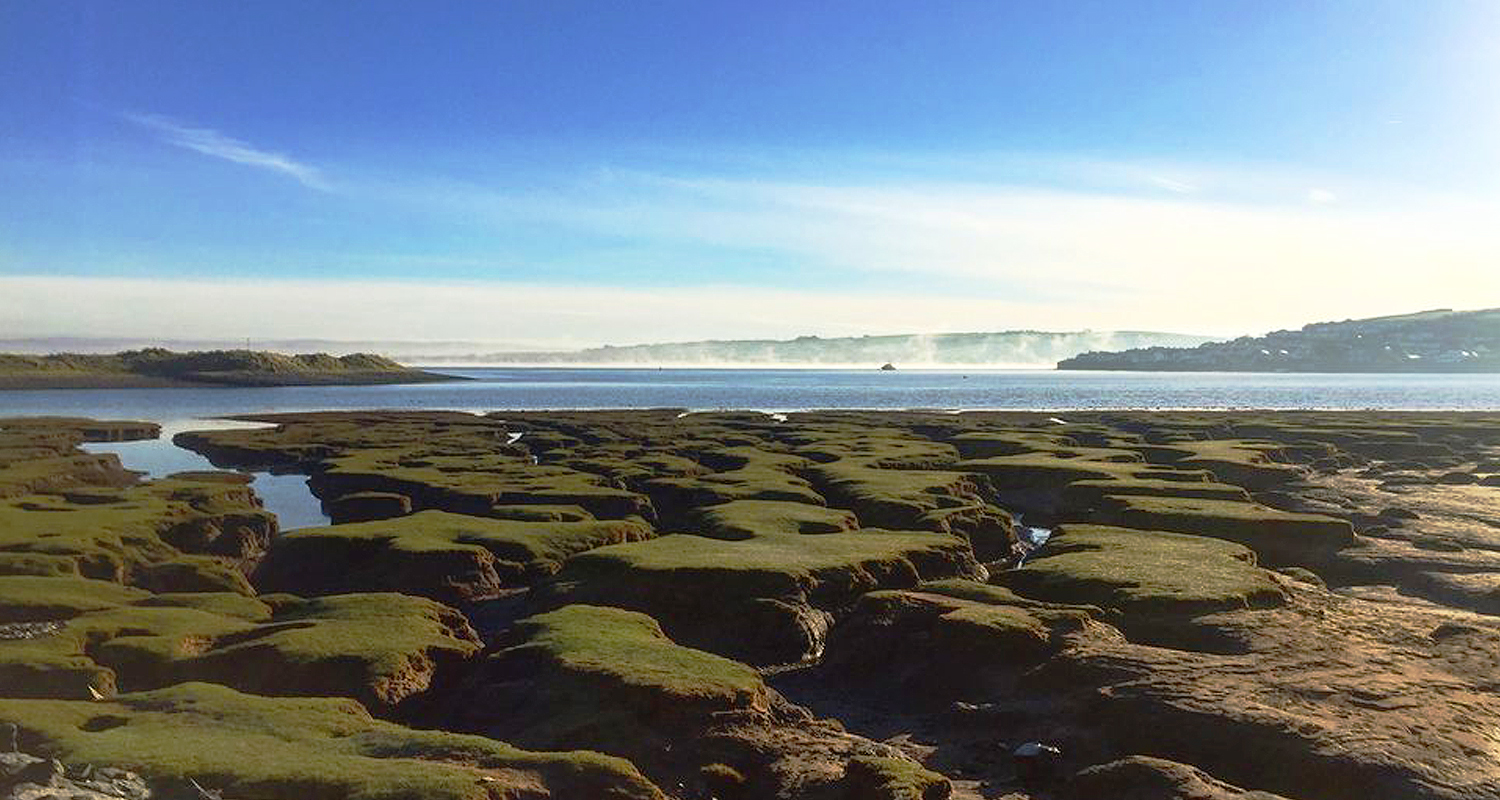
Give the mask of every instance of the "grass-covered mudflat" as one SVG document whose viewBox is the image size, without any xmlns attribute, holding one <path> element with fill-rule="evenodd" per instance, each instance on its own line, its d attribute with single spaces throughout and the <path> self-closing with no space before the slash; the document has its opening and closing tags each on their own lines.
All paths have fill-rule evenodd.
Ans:
<svg viewBox="0 0 1500 800">
<path fill-rule="evenodd" d="M 178 792 L 192 791 L 188 780 L 231 797 L 249 800 L 284 800 L 289 797 L 329 800 L 487 800 L 498 797 L 546 796 L 657 800 L 664 795 L 624 760 L 587 752 L 532 753 L 483 737 L 412 729 L 372 719 L 362 706 L 349 699 L 260 697 L 209 684 L 186 683 L 159 690 L 118 696 L 104 702 L 0 698 L 0 720 L 16 724 L 27 748 L 51 753 L 71 763 L 109 764 L 137 771 Z"/>
<path fill-rule="evenodd" d="M 1117 780 L 1122 797 L 1146 785 L 1268 787 L 1293 800 L 1355 800 L 1350 787 L 1377 787 L 1381 796 L 1471 800 L 1500 785 L 1500 760 L 1470 746 L 1500 721 L 1489 695 L 1500 628 L 1488 618 L 1500 572 L 1492 480 L 1500 475 L 1500 414 L 1293 412 L 814 412 L 783 415 L 662 410 L 468 413 L 389 411 L 256 415 L 268 428 L 180 433 L 176 440 L 224 468 L 300 471 L 340 524 L 281 532 L 241 472 L 196 472 L 147 481 L 81 442 L 157 436 L 150 423 L 53 418 L 0 419 L 0 721 L 14 722 L 27 752 L 137 771 L 167 798 L 193 781 L 235 798 L 605 797 L 821 800 L 1067 795 L 1069 781 Z M 1065 753 L 1054 784 L 1024 787 L 1007 753 L 1028 740 L 1057 744 Z M 1039 547 L 1027 527 L 1052 529 Z"/>
<path fill-rule="evenodd" d="M 1068 525 L 1057 529 L 1044 552 L 1018 569 L 1002 574 L 1006 585 L 1027 597 L 1116 609 L 1124 613 L 1204 613 L 1219 610 L 1277 605 L 1285 599 L 1282 591 L 1263 569 L 1256 568 L 1254 554 L 1243 546 L 1206 537 L 1145 530 L 1089 525 Z"/>
</svg>

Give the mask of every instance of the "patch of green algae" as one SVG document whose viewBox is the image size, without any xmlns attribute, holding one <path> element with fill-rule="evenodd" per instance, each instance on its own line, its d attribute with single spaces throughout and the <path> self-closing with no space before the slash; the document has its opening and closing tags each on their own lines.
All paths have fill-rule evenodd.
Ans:
<svg viewBox="0 0 1500 800">
<path fill-rule="evenodd" d="M 457 612 L 425 599 L 393 594 L 344 595 L 305 600 L 287 595 L 252 597 L 222 593 L 146 595 L 111 583 L 81 579 L 36 579 L 0 577 L 0 606 L 32 609 L 27 616 L 61 619 L 59 630 L 36 638 L 0 641 L 0 695 L 85 699 L 91 689 L 103 693 L 157 688 L 181 681 L 206 681 L 266 694 L 352 696 L 376 707 L 395 701 L 413 689 L 414 677 L 431 658 L 461 658 L 478 650 L 479 643 Z"/>
<path fill-rule="evenodd" d="M 155 691 L 121 695 L 105 702 L 19 699 L 0 699 L 0 719 L 17 725 L 26 748 L 76 763 L 106 764 L 135 771 L 154 780 L 192 780 L 239 800 L 470 800 L 529 796 L 525 790 L 549 790 L 557 797 L 593 797 L 617 800 L 659 800 L 663 795 L 625 760 L 588 752 L 532 753 L 483 737 L 415 730 L 372 719 L 362 706 L 350 699 L 257 697 L 210 684 L 187 683 Z"/>
<path fill-rule="evenodd" d="M 677 645 L 667 638 L 656 621 L 644 614 L 610 607 L 571 605 L 518 622 L 518 633 L 526 638 L 525 643 L 513 649 L 512 653 L 534 653 L 568 671 L 587 674 L 619 688 L 651 691 L 671 699 L 715 702 L 726 706 L 740 704 L 764 695 L 766 690 L 757 672 L 749 666 L 716 655 Z"/>
<path fill-rule="evenodd" d="M 827 534 L 853 531 L 858 528 L 858 521 L 852 512 L 803 503 L 766 500 L 737 500 L 698 509 L 696 515 L 696 531 L 707 537 L 734 540 L 743 540 L 762 534 Z"/>
<path fill-rule="evenodd" d="M 1097 605 L 1132 613 L 1174 613 L 1197 614 L 1238 608 L 1274 606 L 1283 603 L 1286 596 L 1265 570 L 1256 567 L 1254 554 L 1245 547 L 1207 537 L 1091 525 L 1065 525 L 1055 532 L 1042 555 L 1001 576 L 1009 587 L 1022 595 L 1051 601 Z"/>
</svg>

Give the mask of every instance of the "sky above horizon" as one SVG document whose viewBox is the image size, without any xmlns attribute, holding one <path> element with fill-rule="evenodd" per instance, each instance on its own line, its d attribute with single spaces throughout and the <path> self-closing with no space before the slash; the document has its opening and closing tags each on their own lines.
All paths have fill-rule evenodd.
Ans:
<svg viewBox="0 0 1500 800">
<path fill-rule="evenodd" d="M 1236 336 L 1337 318 L 1500 305 L 1500 2 L 971 2 L 333 3 L 0 1 L 0 337 L 65 336 L 496 341 L 549 347 L 699 339 L 1020 329 L 1137 329 Z"/>
</svg>

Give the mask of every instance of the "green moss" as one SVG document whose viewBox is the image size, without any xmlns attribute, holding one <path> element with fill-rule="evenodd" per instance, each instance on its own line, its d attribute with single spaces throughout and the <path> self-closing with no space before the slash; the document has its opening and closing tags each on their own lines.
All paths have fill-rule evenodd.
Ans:
<svg viewBox="0 0 1500 800">
<path fill-rule="evenodd" d="M 1247 548 L 1214 539 L 1162 532 L 1089 525 L 1065 525 L 1056 531 L 1041 556 L 1027 561 L 1024 566 L 1001 576 L 1009 587 L 1024 595 L 1050 601 L 1088 604 L 1120 609 L 1128 614 L 1147 613 L 1199 614 L 1219 610 L 1277 605 L 1284 601 L 1284 594 L 1266 572 L 1256 567 L 1254 555 Z"/>
<path fill-rule="evenodd" d="M 353 696 L 373 708 L 384 708 L 425 687 L 435 661 L 451 661 L 476 652 L 479 642 L 459 613 L 425 599 L 391 594 L 352 595 L 306 600 L 288 596 L 270 596 L 271 604 L 236 595 L 161 595 L 146 597 L 119 594 L 90 599 L 87 610 L 72 617 L 55 633 L 31 639 L 0 641 L 0 674 L 14 679 L 0 685 L 0 694 L 86 699 L 90 687 L 105 693 L 155 688 L 186 680 L 213 682 L 263 694 Z M 65 597 L 70 587 L 52 587 L 50 597 Z"/>
<path fill-rule="evenodd" d="M 851 796 L 864 800 L 944 800 L 950 796 L 952 789 L 950 781 L 940 774 L 926 769 L 916 762 L 903 759 L 869 756 L 857 756 L 846 765 L 844 780 Z"/>
<path fill-rule="evenodd" d="M 1039 489 L 1059 490 L 1068 484 L 1079 481 L 1156 479 L 1192 481 L 1206 481 L 1210 477 L 1206 471 L 1178 470 L 1149 465 L 1138 461 L 1104 460 L 1036 454 L 1029 454 L 963 461 L 956 464 L 958 468 L 986 475 L 998 490 Z"/>
<path fill-rule="evenodd" d="M 649 692 L 659 696 L 656 701 L 708 703 L 727 708 L 763 701 L 766 689 L 757 672 L 748 665 L 672 643 L 651 616 L 615 608 L 580 605 L 572 605 L 520 621 L 518 631 L 527 641 L 512 652 L 538 654 L 565 671 L 585 675 L 607 687 L 605 691 Z"/>
<path fill-rule="evenodd" d="M 135 771 L 155 780 L 194 781 L 243 800 L 283 800 L 289 796 L 317 800 L 482 800 L 537 784 L 555 796 L 655 800 L 663 795 L 625 761 L 593 753 L 531 753 L 482 737 L 413 730 L 371 719 L 360 705 L 349 700 L 262 698 L 207 684 L 186 684 L 156 691 L 122 695 L 102 703 L 50 700 L 0 700 L 0 719 L 17 724 L 26 747 L 74 762 L 107 764 Z"/>
<path fill-rule="evenodd" d="M 88 611 L 107 609 L 145 598 L 149 593 L 110 582 L 71 577 L 34 576 L 0 576 L 0 622 L 57 620 L 71 618 Z"/>
<path fill-rule="evenodd" d="M 65 577 L 78 575 L 78 565 L 76 560 L 67 556 L 30 553 L 0 553 L 0 576 L 9 575 L 24 575 Z"/>
<path fill-rule="evenodd" d="M 401 518 L 296 530 L 279 536 L 254 574 L 255 583 L 264 591 L 282 591 L 306 595 L 366 591 L 402 591 L 452 602 L 494 595 L 504 587 L 523 585 L 556 571 L 567 557 L 603 545 L 648 538 L 655 533 L 641 520 L 538 522 L 487 518 L 437 511 L 424 511 Z"/>
<path fill-rule="evenodd" d="M 1249 502 L 1251 497 L 1242 486 L 1223 483 L 1194 481 L 1190 482 L 1156 479 L 1124 478 L 1123 479 L 1078 481 L 1068 484 L 1063 491 L 1064 502 L 1074 507 L 1091 508 L 1099 504 L 1106 495 L 1136 495 L 1230 500 Z"/>
<path fill-rule="evenodd" d="M 325 468 L 314 474 L 311 482 L 315 490 L 327 497 L 369 491 L 398 493 L 411 498 L 414 508 L 447 510 L 482 515 L 494 507 L 512 505 L 565 505 L 582 507 L 600 519 L 618 519 L 634 515 L 651 516 L 650 502 L 639 494 L 607 484 L 605 477 L 552 464 L 534 465 L 529 457 L 507 453 L 473 453 L 451 454 L 432 453 L 429 448 L 408 446 L 403 448 L 366 449 L 325 459 Z"/>
<path fill-rule="evenodd" d="M 858 521 L 852 512 L 801 503 L 763 500 L 738 500 L 698 509 L 696 515 L 696 530 L 703 535 L 715 538 L 740 540 L 767 533 L 796 534 L 821 534 L 846 532 L 858 529 Z"/>
<path fill-rule="evenodd" d="M 68 493 L 27 495 L 0 500 L 0 549 L 14 557 L 22 554 L 74 561 L 70 572 L 161 589 L 171 589 L 176 579 L 180 588 L 247 590 L 246 584 L 230 564 L 209 554 L 236 556 L 255 549 L 275 531 L 275 518 L 263 510 L 245 485 L 215 481 L 166 479 L 113 490 L 103 503 L 99 497 L 74 497 Z"/>
<path fill-rule="evenodd" d="M 1228 540 L 1252 548 L 1262 560 L 1278 566 L 1304 564 L 1319 560 L 1329 552 L 1355 544 L 1355 535 L 1348 522 L 1326 516 L 1281 511 L 1256 504 L 1226 500 L 1136 496 L 1119 496 L 1106 499 L 1103 512 L 1106 521 L 1134 528 L 1170 531 Z"/>
<path fill-rule="evenodd" d="M 714 573 L 735 584 L 754 583 L 779 591 L 813 583 L 821 572 L 873 569 L 886 565 L 914 577 L 922 567 L 960 569 L 965 549 L 961 540 L 939 534 L 894 532 L 866 529 L 856 533 L 839 533 L 808 537 L 779 534 L 758 535 L 745 540 L 727 541 L 688 535 L 671 535 L 648 541 L 605 547 L 574 557 L 560 579 L 595 575 L 650 574 L 696 576 Z"/>
<path fill-rule="evenodd" d="M 913 585 L 922 580 L 978 571 L 966 542 L 950 535 L 864 529 L 858 532 L 816 535 L 762 534 L 737 542 L 678 534 L 643 542 L 605 547 L 573 557 L 559 574 L 550 591 L 552 602 L 617 606 L 642 611 L 658 619 L 675 641 L 758 665 L 799 661 L 817 650 L 830 613 L 843 611 L 865 590 Z"/>
</svg>

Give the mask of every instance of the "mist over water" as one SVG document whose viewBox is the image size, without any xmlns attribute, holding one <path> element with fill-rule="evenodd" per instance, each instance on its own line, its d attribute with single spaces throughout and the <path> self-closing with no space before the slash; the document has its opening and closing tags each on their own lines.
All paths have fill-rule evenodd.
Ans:
<svg viewBox="0 0 1500 800">
<path fill-rule="evenodd" d="M 599 347 L 576 351 L 496 353 L 424 358 L 421 354 L 396 355 L 403 362 L 484 365 L 581 366 L 693 366 L 707 368 L 864 368 L 888 363 L 907 368 L 1052 368 L 1058 361 L 1091 351 L 1157 346 L 1194 346 L 1211 340 L 1206 336 L 1134 331 L 1067 332 L 1005 331 L 986 333 L 947 333 L 824 338 L 808 335 L 788 340 L 728 340 Z"/>
</svg>

